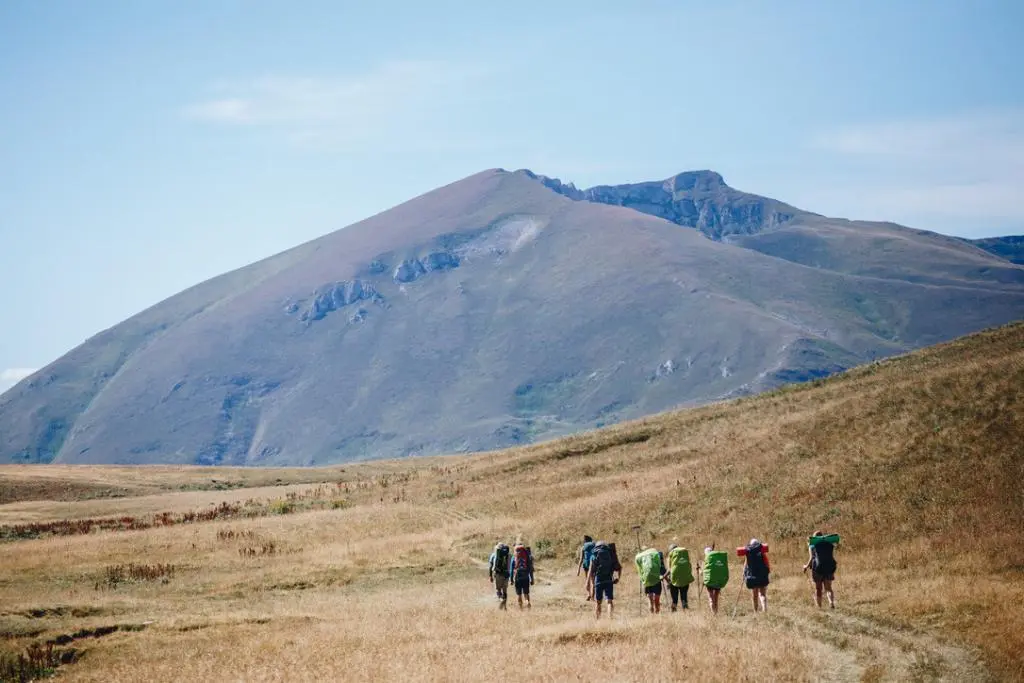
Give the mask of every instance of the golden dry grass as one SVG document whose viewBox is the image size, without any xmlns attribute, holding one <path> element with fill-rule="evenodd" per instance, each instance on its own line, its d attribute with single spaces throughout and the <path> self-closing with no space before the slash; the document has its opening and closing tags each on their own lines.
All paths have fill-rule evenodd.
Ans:
<svg viewBox="0 0 1024 683">
<path fill-rule="evenodd" d="M 1024 568 L 1019 559 L 1024 501 L 1024 325 L 1014 325 L 770 395 L 673 413 L 537 446 L 472 456 L 405 460 L 312 470 L 213 470 L 204 468 L 0 467 L 0 488 L 18 487 L 17 501 L 0 506 L 1 524 L 204 509 L 225 501 L 252 501 L 260 516 L 147 529 L 12 541 L 0 545 L 0 643 L 8 652 L 86 628 L 128 626 L 101 637 L 81 637 L 61 646 L 77 648 L 80 660 L 57 669 L 67 680 L 477 680 L 515 671 L 528 680 L 572 680 L 600 676 L 612 680 L 666 680 L 697 676 L 712 680 L 1022 680 Z M 675 537 L 694 550 L 711 539 L 728 548 L 756 536 L 770 543 L 774 570 L 769 615 L 753 615 L 736 564 L 717 619 L 704 610 L 648 616 L 630 570 L 619 587 L 615 621 L 595 622 L 574 573 L 573 553 L 583 532 L 617 541 L 623 550 L 633 545 L 630 525 L 642 524 L 645 542 L 664 547 Z M 497 612 L 482 563 L 495 539 L 522 536 L 534 547 L 539 574 L 531 611 Z M 818 526 L 842 532 L 837 611 L 815 611 L 801 566 L 806 557 L 805 536 Z M 102 583 L 109 567 L 132 563 L 175 567 L 161 579 Z M 290 514 L 273 514 L 288 493 L 305 496 Z M 120 490 L 118 498 L 94 496 L 107 488 Z"/>
</svg>

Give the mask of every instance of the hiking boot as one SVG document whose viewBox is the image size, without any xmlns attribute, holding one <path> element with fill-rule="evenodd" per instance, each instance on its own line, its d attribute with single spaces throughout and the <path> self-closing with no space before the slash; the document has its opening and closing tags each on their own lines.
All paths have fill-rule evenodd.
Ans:
<svg viewBox="0 0 1024 683">
<path fill-rule="evenodd" d="M 671 608 L 671 612 L 676 612 L 677 610 L 677 609 L 676 605 L 672 605 Z"/>
<path fill-rule="evenodd" d="M 682 609 L 687 610 L 688 608 L 688 603 L 687 601 L 683 601 L 682 604 Z"/>
</svg>

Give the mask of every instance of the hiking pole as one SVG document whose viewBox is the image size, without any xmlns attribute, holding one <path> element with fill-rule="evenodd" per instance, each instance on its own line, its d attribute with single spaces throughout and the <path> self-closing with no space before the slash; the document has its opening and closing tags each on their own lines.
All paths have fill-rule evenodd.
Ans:
<svg viewBox="0 0 1024 683">
<path fill-rule="evenodd" d="M 640 543 L 640 539 L 641 525 L 634 525 L 630 528 L 634 531 L 636 538 L 636 544 L 635 555 L 639 554 L 641 548 Z M 644 609 L 643 600 L 639 601 L 640 609 L 640 616 L 643 617 Z M 639 581 L 641 588 L 641 595 L 645 597 L 645 593 L 643 589 L 643 582 Z M 639 579 L 639 573 L 638 575 L 638 581 Z"/>
<path fill-rule="evenodd" d="M 731 616 L 735 617 L 736 610 L 738 606 L 739 598 L 743 591 L 744 586 L 742 582 L 738 584 L 739 591 L 736 595 L 736 599 L 734 600 L 734 604 Z"/>
</svg>

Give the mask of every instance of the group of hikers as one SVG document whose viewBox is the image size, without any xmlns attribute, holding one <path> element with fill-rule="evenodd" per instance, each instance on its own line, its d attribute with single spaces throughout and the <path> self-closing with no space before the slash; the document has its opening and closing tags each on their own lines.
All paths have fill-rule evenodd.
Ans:
<svg viewBox="0 0 1024 683">
<path fill-rule="evenodd" d="M 688 549 L 672 542 L 665 553 L 653 547 L 642 547 L 633 559 L 641 588 L 647 598 L 650 613 L 660 613 L 663 586 L 668 588 L 671 598 L 671 611 L 689 608 L 689 587 L 699 579 L 699 590 L 706 589 L 711 613 L 718 614 L 720 596 L 729 579 L 728 552 L 716 549 L 714 542 L 704 548 L 703 561 L 696 566 L 696 580 Z M 615 586 L 621 580 L 622 570 L 615 543 L 596 541 L 586 534 L 578 556 L 577 576 L 585 575 L 586 601 L 594 601 L 596 617 L 601 618 L 603 604 L 607 601 L 609 617 L 613 614 Z M 531 549 L 518 540 L 512 548 L 499 541 L 489 558 L 489 579 L 494 584 L 501 610 L 506 608 L 508 583 L 512 582 L 521 609 L 530 607 L 530 587 L 534 581 L 534 566 Z M 815 590 L 814 602 L 820 609 L 824 595 L 832 609 L 836 605 L 832 586 L 837 566 L 834 551 L 840 536 L 819 530 L 808 538 L 808 559 L 802 571 L 810 571 Z M 770 582 L 771 567 L 768 555 L 769 545 L 753 537 L 746 545 L 736 548 L 737 555 L 743 558 L 743 581 L 751 594 L 754 611 L 767 612 L 767 588 Z"/>
</svg>

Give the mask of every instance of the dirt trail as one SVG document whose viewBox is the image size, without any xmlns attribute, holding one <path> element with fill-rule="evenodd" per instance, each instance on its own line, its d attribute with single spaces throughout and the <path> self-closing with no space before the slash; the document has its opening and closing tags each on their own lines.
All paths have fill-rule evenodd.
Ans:
<svg viewBox="0 0 1024 683">
<path fill-rule="evenodd" d="M 785 624 L 808 638 L 812 657 L 828 665 L 819 669 L 819 680 L 838 683 L 869 681 L 933 681 L 985 682 L 996 680 L 969 649 L 943 641 L 928 633 L 888 624 L 841 610 L 818 610 L 810 606 L 790 607 L 772 607 L 767 619 Z M 541 608 L 563 610 L 568 618 L 577 618 L 582 610 L 591 610 L 593 603 L 584 603 L 581 580 L 566 573 L 539 577 L 536 599 Z M 637 618 L 638 598 L 629 589 L 631 576 L 623 576 L 622 599 L 616 601 L 618 618 L 628 621 Z M 719 619 L 736 619 L 754 626 L 758 618 L 751 614 L 748 605 L 742 604 L 739 616 L 733 617 L 732 595 L 727 595 Z M 692 593 L 690 600 L 691 609 L 705 610 L 704 600 Z M 640 618 L 647 618 L 642 609 Z"/>
<path fill-rule="evenodd" d="M 924 631 L 897 626 L 839 609 L 817 609 L 810 606 L 772 606 L 767 618 L 774 622 L 781 622 L 808 637 L 814 658 L 828 665 L 819 670 L 819 680 L 840 683 L 851 681 L 937 681 L 982 682 L 995 680 L 971 650 L 942 640 Z M 591 610 L 593 603 L 583 602 L 582 579 L 562 571 L 551 573 L 541 570 L 537 576 L 536 599 L 543 608 L 564 610 L 567 617 L 576 618 L 582 610 Z M 622 599 L 616 601 L 620 618 L 632 619 L 641 604 L 626 586 L 632 584 L 627 573 L 619 590 Z M 758 618 L 749 613 L 749 606 L 742 604 L 740 616 L 734 617 L 734 603 L 730 592 L 725 596 L 720 618 L 736 619 L 753 625 Z M 487 563 L 460 548 L 452 547 L 454 551 L 485 570 Z M 704 609 L 704 601 L 691 594 L 691 608 Z M 484 591 L 475 601 L 481 604 L 493 602 L 493 598 Z"/>
<path fill-rule="evenodd" d="M 941 640 L 928 633 L 889 625 L 872 619 L 838 610 L 815 610 L 811 608 L 778 608 L 771 614 L 771 618 L 785 620 L 829 649 L 828 661 L 834 662 L 836 667 L 821 672 L 823 681 L 989 681 L 994 679 L 970 650 Z"/>
</svg>

